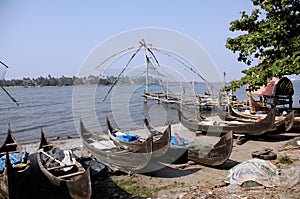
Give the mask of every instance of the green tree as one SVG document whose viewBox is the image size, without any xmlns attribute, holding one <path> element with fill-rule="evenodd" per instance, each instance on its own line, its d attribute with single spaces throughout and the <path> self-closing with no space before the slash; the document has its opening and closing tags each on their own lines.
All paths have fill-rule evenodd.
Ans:
<svg viewBox="0 0 300 199">
<path fill-rule="evenodd" d="M 233 38 L 227 38 L 226 47 L 235 53 L 238 52 L 238 61 L 243 62 L 249 66 L 249 68 L 241 72 L 245 74 L 241 79 L 231 81 L 229 87 L 234 90 L 242 85 L 247 83 L 251 85 L 256 89 L 265 84 L 274 76 L 280 77 L 285 75 L 294 74 L 298 75 L 300 72 L 300 0 L 252 0 L 253 5 L 256 7 L 251 14 L 248 14 L 244 11 L 241 12 L 241 18 L 237 20 L 232 21 L 228 30 L 233 31 L 241 32 L 241 34 Z"/>
</svg>

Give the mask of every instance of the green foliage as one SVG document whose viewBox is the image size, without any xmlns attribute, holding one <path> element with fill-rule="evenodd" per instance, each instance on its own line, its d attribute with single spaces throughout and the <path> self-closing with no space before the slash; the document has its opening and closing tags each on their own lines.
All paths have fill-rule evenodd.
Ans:
<svg viewBox="0 0 300 199">
<path fill-rule="evenodd" d="M 300 74 L 300 0 L 252 0 L 253 5 L 257 7 L 251 14 L 248 14 L 244 11 L 241 12 L 241 18 L 237 20 L 232 21 L 229 28 L 230 31 L 237 31 L 241 33 L 240 35 L 234 38 L 227 38 L 225 47 L 238 54 L 237 60 L 251 67 L 242 71 L 245 75 L 241 79 L 232 81 L 229 86 L 229 88 L 234 90 L 242 85 L 247 83 L 253 85 L 254 89 L 265 84 L 274 76 L 280 77 L 289 74 Z"/>
<path fill-rule="evenodd" d="M 142 186 L 138 185 L 138 183 L 134 178 L 134 176 L 131 176 L 126 179 L 122 179 L 118 181 L 115 182 L 116 184 L 124 190 L 132 195 L 134 195 L 142 197 L 150 197 L 158 193 L 159 191 L 166 190 L 182 186 L 185 184 L 177 184 L 177 182 L 174 182 L 174 184 L 171 184 L 159 187 L 153 187 L 151 188 L 146 186 Z"/>
<path fill-rule="evenodd" d="M 41 76 L 35 79 L 35 78 L 12 79 L 10 80 L 0 80 L 0 85 L 7 87 L 14 86 L 27 87 L 31 87 L 54 86 L 62 86 L 83 85 L 92 84 L 105 85 L 109 85 L 113 83 L 117 78 L 118 77 L 112 76 L 103 76 L 97 77 L 99 76 L 90 75 L 87 77 L 66 77 L 64 76 L 56 78 L 51 76 L 51 75 L 46 76 L 48 77 L 43 77 Z M 125 85 L 137 84 L 137 85 L 146 83 L 145 82 L 145 76 L 137 77 L 131 77 L 123 76 L 119 78 L 118 84 Z M 152 78 L 150 76 L 149 81 L 154 83 L 158 82 L 158 79 Z"/>
<path fill-rule="evenodd" d="M 284 164 L 290 164 L 294 162 L 290 159 L 290 157 L 286 155 L 282 155 L 278 157 L 278 159 L 279 163 Z"/>
</svg>

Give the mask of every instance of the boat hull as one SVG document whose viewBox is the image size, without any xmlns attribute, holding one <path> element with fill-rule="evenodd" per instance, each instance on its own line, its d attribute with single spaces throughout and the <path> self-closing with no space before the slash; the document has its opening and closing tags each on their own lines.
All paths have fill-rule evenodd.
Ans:
<svg viewBox="0 0 300 199">
<path fill-rule="evenodd" d="M 151 159 L 152 155 L 152 147 L 153 142 L 152 137 L 148 137 L 143 144 L 141 151 L 137 151 L 133 152 L 129 150 L 122 149 L 119 147 L 114 147 L 106 149 L 101 149 L 94 146 L 93 143 L 98 142 L 104 139 L 106 142 L 110 138 L 105 139 L 99 136 L 99 134 L 92 132 L 85 128 L 82 121 L 80 121 L 80 135 L 84 146 L 88 151 L 92 153 L 95 158 L 100 162 L 113 169 L 114 170 L 120 170 L 126 172 L 142 173 L 147 166 Z"/>
<path fill-rule="evenodd" d="M 39 149 L 37 153 L 37 164 L 41 172 L 57 189 L 62 191 L 66 198 L 83 199 L 90 199 L 92 194 L 91 182 L 90 177 L 90 169 L 84 169 L 80 163 L 76 161 L 75 164 L 72 164 L 72 172 L 65 174 L 59 174 L 55 171 L 62 168 L 55 169 L 50 167 L 51 168 L 46 168 L 42 160 L 42 156 L 46 156 L 47 151 L 52 150 L 52 145 L 47 140 L 43 132 L 41 132 L 41 140 Z"/>
<path fill-rule="evenodd" d="M 152 154 L 153 157 L 158 157 L 163 155 L 168 149 L 170 145 L 171 133 L 171 126 L 169 125 L 163 132 L 159 132 L 149 135 L 153 137 L 153 141 Z M 123 141 L 114 136 L 113 137 L 113 132 L 119 131 L 112 127 L 112 126 L 108 118 L 106 118 L 106 121 L 108 129 L 108 134 L 110 139 L 113 140 L 116 145 L 133 151 L 141 151 L 144 146 L 143 144 L 144 140 L 142 141 L 137 140 L 133 141 Z"/>
<path fill-rule="evenodd" d="M 233 145 L 233 131 L 231 131 L 226 134 L 222 136 L 218 142 L 211 148 L 210 147 L 206 148 L 206 147 L 202 149 L 188 148 L 188 159 L 201 164 L 212 166 L 217 166 L 221 165 L 226 161 L 228 160 L 231 154 Z"/>
<path fill-rule="evenodd" d="M 12 134 L 10 127 L 9 126 L 8 133 L 8 134 L 3 144 L 0 148 L 0 155 L 1 157 L 5 155 L 6 156 L 4 169 L 0 175 L 0 190 L 1 194 L 8 198 L 16 199 L 25 198 L 30 198 L 30 190 L 27 185 L 30 179 L 31 170 L 30 161 L 29 159 L 25 159 L 23 163 L 25 165 L 20 168 L 16 167 L 12 165 L 9 159 L 9 153 L 15 152 L 20 153 L 22 152 L 21 148 Z"/>
<path fill-rule="evenodd" d="M 192 119 L 188 119 L 184 116 L 180 110 L 178 110 L 179 121 L 180 121 L 183 126 L 193 131 L 210 132 L 215 133 L 226 133 L 232 130 L 235 134 L 257 135 L 259 135 L 263 134 L 268 131 L 274 127 L 275 114 L 275 110 L 273 109 L 272 109 L 265 118 L 260 121 L 254 122 L 246 122 L 232 123 L 224 121 L 212 122 L 200 122 L 197 120 Z"/>
</svg>

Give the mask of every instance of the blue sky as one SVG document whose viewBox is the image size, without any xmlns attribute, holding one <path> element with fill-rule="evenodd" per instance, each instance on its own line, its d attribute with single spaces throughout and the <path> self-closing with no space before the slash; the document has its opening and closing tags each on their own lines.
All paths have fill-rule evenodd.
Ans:
<svg viewBox="0 0 300 199">
<path fill-rule="evenodd" d="M 114 35 L 133 29 L 147 27 L 160 27 L 178 31 L 192 38 L 201 45 L 210 56 L 220 71 L 227 73 L 228 80 L 238 78 L 242 76 L 240 71 L 247 66 L 236 61 L 237 55 L 225 48 L 226 38 L 237 35 L 229 31 L 230 22 L 240 17 L 240 10 L 249 12 L 254 9 L 251 0 L 203 1 L 176 1 L 160 1 L 156 0 L 148 1 L 135 0 L 125 1 L 118 1 L 114 0 L 106 1 L 53 0 L 49 1 L 41 0 L 0 0 L 0 22 L 1 26 L 0 37 L 0 60 L 9 65 L 5 79 L 28 77 L 33 78 L 50 75 L 55 77 L 76 75 L 80 66 L 92 50 L 99 44 Z"/>
</svg>

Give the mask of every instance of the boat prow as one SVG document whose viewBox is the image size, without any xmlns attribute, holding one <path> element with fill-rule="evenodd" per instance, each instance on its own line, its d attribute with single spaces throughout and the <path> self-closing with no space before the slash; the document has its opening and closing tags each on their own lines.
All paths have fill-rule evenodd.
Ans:
<svg viewBox="0 0 300 199">
<path fill-rule="evenodd" d="M 188 148 L 188 159 L 201 164 L 212 166 L 217 166 L 221 165 L 226 161 L 228 160 L 231 154 L 233 146 L 233 131 L 231 131 L 226 134 L 222 136 L 218 142 L 211 148 L 198 149 L 196 148 Z"/>
<path fill-rule="evenodd" d="M 152 155 L 153 139 L 151 136 L 147 138 L 143 144 L 143 146 L 140 151 L 132 152 L 134 151 L 123 149 L 115 145 L 107 145 L 112 141 L 108 138 L 100 137 L 99 134 L 90 131 L 86 128 L 80 119 L 80 136 L 82 139 L 83 144 L 86 149 L 93 154 L 94 157 L 100 162 L 111 168 L 122 171 L 127 172 L 142 173 L 147 166 L 151 159 Z"/>
</svg>

